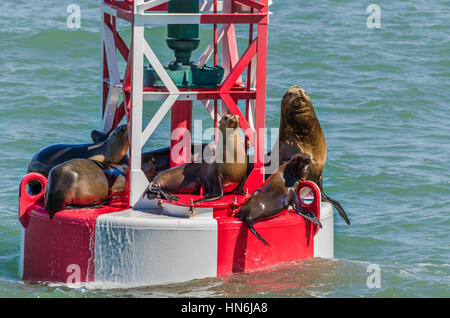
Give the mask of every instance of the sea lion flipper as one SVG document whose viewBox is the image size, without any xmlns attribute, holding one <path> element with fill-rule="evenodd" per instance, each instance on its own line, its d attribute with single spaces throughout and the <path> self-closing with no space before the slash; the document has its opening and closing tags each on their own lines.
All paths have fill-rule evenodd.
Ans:
<svg viewBox="0 0 450 318">
<path fill-rule="evenodd" d="M 159 184 L 154 184 L 156 183 L 151 182 L 147 187 L 143 194 L 142 193 L 142 197 L 146 196 L 149 199 L 155 199 L 160 193 L 160 188 Z"/>
<path fill-rule="evenodd" d="M 65 208 L 67 204 L 66 199 L 67 196 L 76 181 L 76 174 L 72 173 L 65 173 L 63 165 L 58 165 L 51 170 L 49 174 L 48 181 L 47 185 L 45 189 L 45 208 L 48 212 L 50 220 L 52 220 L 55 214 Z"/>
<path fill-rule="evenodd" d="M 170 196 L 171 201 L 178 201 L 179 199 L 179 197 L 170 192 L 166 191 L 165 193 L 169 198 Z"/>
<path fill-rule="evenodd" d="M 207 194 L 203 197 L 202 198 L 195 201 L 193 202 L 196 203 L 207 202 L 221 199 L 223 196 L 223 192 L 219 194 Z"/>
<path fill-rule="evenodd" d="M 92 130 L 91 133 L 91 138 L 94 143 L 102 142 L 106 140 L 108 137 L 108 135 L 104 133 L 97 130 Z"/>
<path fill-rule="evenodd" d="M 161 197 L 170 202 L 174 201 L 173 195 L 170 193 L 166 191 L 161 189 L 159 192 L 159 193 L 161 196 Z"/>
<path fill-rule="evenodd" d="M 262 236 L 254 229 L 253 222 L 247 221 L 249 220 L 244 220 L 244 221 L 251 232 L 252 233 L 261 241 L 265 244 L 265 245 L 270 246 L 270 244 L 262 238 Z"/>
<path fill-rule="evenodd" d="M 322 201 L 328 202 L 332 204 L 336 209 L 341 217 L 344 219 L 348 226 L 349 225 L 351 224 L 349 219 L 345 211 L 342 207 L 339 202 L 335 200 L 328 196 L 322 191 L 321 193 L 322 195 Z"/>
<path fill-rule="evenodd" d="M 351 224 L 349 219 L 345 211 L 342 207 L 339 202 L 333 199 L 324 193 L 323 189 L 322 176 L 321 174 L 319 181 L 319 188 L 321 193 L 321 197 L 322 201 L 328 202 L 332 204 L 336 209 L 341 217 L 344 219 L 348 226 L 349 225 Z"/>
<path fill-rule="evenodd" d="M 318 227 L 322 228 L 322 224 L 321 223 L 314 214 L 309 211 L 302 208 L 298 209 L 296 209 L 296 213 L 300 215 L 304 218 L 310 221 L 314 224 L 320 226 Z"/>
<path fill-rule="evenodd" d="M 246 181 L 244 177 L 241 182 L 238 186 L 233 192 L 239 194 L 244 194 L 245 192 L 245 181 Z"/>
<path fill-rule="evenodd" d="M 298 198 L 295 192 L 296 191 L 291 191 L 290 194 L 291 197 L 293 202 L 292 202 L 296 213 L 300 215 L 304 218 L 308 220 L 322 228 L 322 224 L 321 223 L 318 219 L 316 215 L 315 215 L 311 212 L 301 207 L 299 203 Z"/>
<path fill-rule="evenodd" d="M 221 199 L 223 196 L 222 178 L 218 176 L 217 175 L 217 180 L 205 180 L 205 183 L 208 182 L 208 184 L 206 184 L 206 189 L 207 194 L 203 197 L 193 202 L 196 203 L 207 202 Z"/>
</svg>

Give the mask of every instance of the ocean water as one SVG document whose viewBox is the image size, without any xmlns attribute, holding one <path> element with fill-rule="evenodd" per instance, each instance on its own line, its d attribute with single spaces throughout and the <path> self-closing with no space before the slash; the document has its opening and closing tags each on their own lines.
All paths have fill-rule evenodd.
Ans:
<svg viewBox="0 0 450 318">
<path fill-rule="evenodd" d="M 324 178 L 326 192 L 340 201 L 353 223 L 349 227 L 335 214 L 335 259 L 309 259 L 281 265 L 264 271 L 191 281 L 181 284 L 121 289 L 90 285 L 74 288 L 62 284 L 28 283 L 21 281 L 18 275 L 20 244 L 20 224 L 17 217 L 19 183 L 33 154 L 47 144 L 88 142 L 90 130 L 99 127 L 100 109 L 100 1 L 84 0 L 40 1 L 38 10 L 34 1 L 4 0 L 0 4 L 0 84 L 2 95 L 0 108 L 0 297 L 217 297 L 226 296 L 251 297 L 450 297 L 450 54 L 450 2 L 437 0 L 401 1 L 378 1 L 320 0 L 315 1 L 275 0 L 271 10 L 269 35 L 266 127 L 278 128 L 280 100 L 285 90 L 295 83 L 305 88 L 311 98 L 327 139 L 328 155 Z M 165 27 L 159 26 L 147 31 L 152 45 L 169 62 L 171 54 L 164 44 Z M 81 7 L 81 25 L 79 29 L 69 29 L 66 23 L 70 3 Z M 381 28 L 369 28 L 366 22 L 370 14 L 365 10 L 373 2 L 381 8 Z M 165 119 L 148 148 L 166 146 L 168 123 Z M 380 285 L 370 289 L 367 283 L 372 265 L 380 268 Z M 202 30 L 202 48 L 206 45 L 210 30 Z M 198 110 L 198 118 L 206 120 L 207 114 Z M 125 24 L 120 24 L 127 40 Z M 237 33 L 244 35 L 248 30 L 244 28 Z M 145 118 L 153 114 L 150 106 Z"/>
</svg>

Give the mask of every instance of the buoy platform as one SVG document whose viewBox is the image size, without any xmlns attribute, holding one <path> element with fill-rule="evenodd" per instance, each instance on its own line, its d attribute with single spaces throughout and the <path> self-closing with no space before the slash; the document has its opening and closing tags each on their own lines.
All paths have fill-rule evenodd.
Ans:
<svg viewBox="0 0 450 318">
<path fill-rule="evenodd" d="M 272 219 L 256 223 L 254 228 L 271 244 L 267 247 L 253 235 L 244 224 L 233 217 L 226 215 L 224 207 L 195 207 L 193 212 L 189 207 L 160 203 L 155 200 L 144 200 L 133 208 L 124 209 L 120 207 L 108 206 L 93 209 L 65 210 L 58 213 L 50 220 L 47 211 L 38 204 L 32 205 L 27 212 L 29 218 L 27 227 L 22 229 L 20 276 L 25 281 L 47 281 L 68 283 L 87 282 L 99 282 L 130 286 L 162 284 L 187 281 L 207 277 L 220 277 L 233 273 L 248 272 L 269 268 L 274 265 L 310 257 L 332 258 L 334 234 L 333 214 L 332 205 L 323 201 L 320 205 L 320 218 L 323 228 L 314 233 L 313 225 L 297 214 L 287 211 Z"/>
</svg>

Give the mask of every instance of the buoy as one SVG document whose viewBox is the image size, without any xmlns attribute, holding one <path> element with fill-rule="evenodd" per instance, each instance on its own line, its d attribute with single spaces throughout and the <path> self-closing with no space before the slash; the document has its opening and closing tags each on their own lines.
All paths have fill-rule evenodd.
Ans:
<svg viewBox="0 0 450 318">
<path fill-rule="evenodd" d="M 301 206 L 316 214 L 323 226 L 321 230 L 297 214 L 286 210 L 274 218 L 255 224 L 255 228 L 270 244 L 269 248 L 251 234 L 243 223 L 234 217 L 234 213 L 264 181 L 264 165 L 267 39 L 269 8 L 269 0 L 245 1 L 245 5 L 233 6 L 231 0 L 205 2 L 199 7 L 197 1 L 184 1 L 104 0 L 102 6 L 103 64 L 102 89 L 102 131 L 109 134 L 125 117 L 130 136 L 129 171 L 126 178 L 126 197 L 99 207 L 72 208 L 57 212 L 51 221 L 43 203 L 46 178 L 36 174 L 25 175 L 20 186 L 19 218 L 22 225 L 20 275 L 23 280 L 73 283 L 74 276 L 82 282 L 101 282 L 132 286 L 172 283 L 207 277 L 219 277 L 239 272 L 255 271 L 282 263 L 310 257 L 333 257 L 334 230 L 332 205 L 320 201 L 320 189 L 312 182 L 301 182 L 297 193 Z M 153 134 L 165 115 L 171 109 L 171 135 L 170 150 L 178 149 L 177 156 L 169 159 L 168 166 L 172 167 L 191 161 L 191 137 L 192 123 L 192 108 L 194 102 L 204 106 L 214 122 L 216 141 L 218 118 L 227 113 L 238 115 L 248 148 L 253 147 L 252 168 L 242 188 L 244 193 L 225 194 L 221 199 L 209 202 L 193 203 L 204 194 L 177 194 L 179 201 L 168 202 L 160 198 L 150 200 L 141 196 L 149 182 L 142 170 L 141 148 Z M 144 27 L 153 24 L 169 24 L 168 45 L 175 51 L 175 60 L 164 65 L 144 37 Z M 198 61 L 191 61 L 191 52 L 198 47 L 198 28 L 200 24 L 212 25 L 212 39 Z M 239 56 L 234 27 L 237 23 L 249 26 L 248 46 Z M 143 126 L 142 119 L 143 101 L 160 101 L 161 105 L 147 125 Z M 116 28 L 117 18 L 131 23 L 132 45 L 127 46 Z M 25 186 L 32 180 L 39 180 L 43 189 L 38 195 L 29 195 Z M 120 74 L 117 60 L 122 57 L 128 64 L 124 74 Z M 237 107 L 239 99 L 246 102 L 244 113 Z M 247 80 L 242 79 L 243 72 L 247 70 Z M 119 94 L 123 96 L 123 102 L 117 103 Z M 144 56 L 150 64 L 144 66 Z M 217 65 L 221 54 L 222 65 Z"/>
</svg>

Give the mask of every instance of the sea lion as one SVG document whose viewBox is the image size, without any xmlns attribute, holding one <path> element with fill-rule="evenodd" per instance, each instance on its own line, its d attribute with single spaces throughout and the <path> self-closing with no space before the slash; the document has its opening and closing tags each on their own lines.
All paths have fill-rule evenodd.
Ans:
<svg viewBox="0 0 450 318">
<path fill-rule="evenodd" d="M 57 165 L 72 159 L 90 159 L 106 163 L 117 164 L 124 158 L 127 153 L 129 145 L 127 126 L 125 125 L 120 125 L 104 141 L 96 143 L 70 145 L 68 144 L 58 144 L 49 146 L 44 148 L 34 155 L 28 166 L 28 173 L 33 172 L 37 172 L 47 177 L 51 169 Z"/>
<path fill-rule="evenodd" d="M 80 207 L 93 206 L 104 203 L 123 194 L 125 187 L 125 176 L 128 169 L 128 164 L 109 164 L 89 159 L 73 159 L 55 166 L 51 169 L 45 191 L 45 207 L 49 214 L 51 220 L 55 213 L 69 206 L 76 207 Z"/>
<path fill-rule="evenodd" d="M 295 154 L 288 162 L 284 164 L 262 184 L 260 188 L 253 193 L 235 215 L 248 226 L 249 230 L 260 240 L 265 244 L 269 245 L 254 228 L 253 224 L 256 221 L 273 217 L 292 206 L 298 214 L 317 225 L 321 228 L 322 226 L 320 222 L 314 214 L 302 208 L 298 201 L 297 193 L 298 185 L 300 180 L 304 181 L 308 173 L 308 169 L 311 162 L 311 156 L 308 154 Z"/>
<path fill-rule="evenodd" d="M 163 167 L 168 167 L 160 171 L 165 170 L 169 168 L 170 162 L 170 147 L 167 147 L 160 149 L 142 153 L 142 163 L 150 160 L 155 162 L 156 166 Z M 191 146 L 191 158 L 192 162 L 196 162 L 200 158 L 204 159 L 204 156 L 214 156 L 216 146 L 214 142 L 208 143 L 193 143 Z M 104 133 L 97 130 L 91 130 L 91 138 L 94 143 L 102 142 L 107 139 L 108 135 Z"/>
<path fill-rule="evenodd" d="M 73 159 L 54 167 L 50 172 L 46 192 L 46 207 L 51 218 L 57 212 L 68 206 L 81 207 L 93 206 L 107 202 L 122 194 L 125 189 L 125 177 L 129 168 L 127 160 L 123 160 L 118 164 L 114 164 L 96 161 L 88 159 Z M 169 160 L 170 148 L 165 148 L 159 150 L 148 152 L 142 154 L 142 170 L 150 182 L 158 171 L 166 170 L 169 166 Z M 193 150 L 195 146 L 202 147 L 202 145 L 193 145 Z M 204 149 L 208 144 L 203 144 Z"/>
<path fill-rule="evenodd" d="M 322 200 L 332 203 L 337 210 L 340 216 L 350 225 L 350 221 L 346 213 L 340 204 L 335 200 L 326 195 L 323 190 L 323 172 L 326 160 L 327 150 L 325 137 L 309 96 L 304 89 L 299 86 L 295 85 L 287 90 L 282 98 L 281 107 L 280 124 L 278 140 L 274 147 L 279 147 L 279 163 L 280 165 L 289 160 L 293 154 L 300 153 L 306 153 L 311 154 L 312 159 L 306 180 L 312 181 L 318 185 L 321 191 Z"/>
<path fill-rule="evenodd" d="M 142 153 L 142 169 L 148 180 L 152 181 L 155 176 L 161 172 L 170 168 L 170 147 L 160 149 Z M 205 160 L 207 155 L 214 155 L 215 147 L 215 143 L 205 143 L 201 144 L 197 143 L 191 144 L 191 162 L 200 162 L 197 160 Z"/>
<path fill-rule="evenodd" d="M 216 200 L 221 198 L 224 193 L 231 192 L 239 188 L 241 190 L 247 169 L 247 157 L 244 143 L 239 134 L 239 116 L 227 114 L 221 118 L 219 125 L 219 129 L 222 141 L 217 142 L 221 146 L 216 148 L 214 162 L 188 163 L 163 171 L 157 175 L 149 185 L 143 195 L 151 199 L 161 196 L 170 202 L 179 198 L 172 193 L 198 193 L 202 185 L 205 190 L 205 196 L 195 201 L 197 203 Z"/>
<path fill-rule="evenodd" d="M 148 180 L 148 181 L 152 181 L 155 176 L 161 172 L 170 168 L 170 147 L 166 147 L 164 148 L 141 153 L 143 154 L 141 158 L 142 165 L 142 169 Z M 197 162 L 198 158 L 204 158 L 203 155 L 214 155 L 215 147 L 215 143 L 205 143 L 199 144 L 194 142 L 191 146 L 192 162 Z M 108 138 L 108 135 L 95 129 L 91 131 L 91 138 L 94 143 L 102 142 Z M 204 149 L 208 146 L 208 150 Z"/>
</svg>

